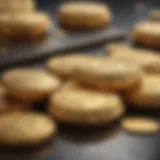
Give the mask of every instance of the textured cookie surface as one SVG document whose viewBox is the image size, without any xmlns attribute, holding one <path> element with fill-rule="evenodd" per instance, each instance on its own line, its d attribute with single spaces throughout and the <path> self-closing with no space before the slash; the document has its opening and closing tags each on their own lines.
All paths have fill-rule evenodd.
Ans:
<svg viewBox="0 0 160 160">
<path fill-rule="evenodd" d="M 10 94 L 19 98 L 26 100 L 36 101 L 37 100 L 42 100 L 48 96 L 58 88 L 60 84 L 60 80 L 55 76 L 51 76 L 51 75 L 42 70 L 27 68 L 18 68 L 20 69 L 16 69 L 10 70 L 3 75 L 3 82 L 6 88 Z"/>
<path fill-rule="evenodd" d="M 98 59 L 93 61 L 93 62 L 86 65 L 83 65 L 83 67 L 79 68 L 76 75 L 75 73 L 75 75 L 74 79 L 79 82 L 93 87 L 97 87 L 100 89 L 108 90 L 112 90 L 116 91 L 119 90 L 123 90 L 134 87 L 136 85 L 140 83 L 141 79 L 141 70 L 135 65 L 130 64 L 130 63 L 118 61 L 111 58 L 96 58 Z"/>
<path fill-rule="evenodd" d="M 124 110 L 123 105 L 120 98 L 115 94 L 108 93 L 108 94 L 98 92 L 90 90 L 73 88 L 70 89 L 66 88 L 68 89 L 63 89 L 59 91 L 54 95 L 51 97 L 50 101 L 49 110 L 50 114 L 60 121 L 61 121 L 65 123 L 69 123 L 85 125 L 100 124 L 107 123 L 113 121 L 117 119 L 123 114 Z"/>
<path fill-rule="evenodd" d="M 50 71 L 59 75 L 63 77 L 67 77 L 65 78 L 71 77 L 76 71 L 77 73 L 77 69 L 82 67 L 84 65 L 88 65 L 88 63 L 92 63 L 92 58 L 93 57 L 82 54 L 74 54 L 76 55 L 70 54 L 72 55 L 69 55 L 53 58 L 48 61 L 46 65 L 46 66 Z"/>
<path fill-rule="evenodd" d="M 71 3 L 66 3 L 60 6 L 59 11 L 59 20 L 61 24 L 65 27 L 75 29 L 94 29 L 103 27 L 108 24 L 111 20 L 111 14 L 108 8 L 105 4 L 90 2 L 69 2 Z"/>
<path fill-rule="evenodd" d="M 160 22 L 143 22 L 136 24 L 133 29 L 133 35 L 132 33 L 133 39 L 134 41 L 140 44 L 141 44 L 152 47 L 160 47 Z"/>
<path fill-rule="evenodd" d="M 129 118 L 125 118 L 122 123 L 123 128 L 128 131 L 132 133 L 139 134 L 151 134 L 156 133 L 160 131 L 160 124 L 155 120 L 151 118 L 139 117 L 127 117 Z"/>
<path fill-rule="evenodd" d="M 152 110 L 153 109 L 160 109 L 160 84 L 159 86 L 160 80 L 160 76 L 158 75 L 144 75 L 143 78 L 142 82 L 142 86 L 137 89 L 134 90 L 134 89 L 126 94 L 126 100 L 130 103 L 134 105 L 143 109 L 147 108 Z"/>
<path fill-rule="evenodd" d="M 11 114 L 4 115 L 0 117 L 0 143 L 4 145 L 15 147 L 24 146 L 28 146 L 37 145 L 41 143 L 42 143 L 55 134 L 56 128 L 55 124 L 53 123 L 51 119 L 46 116 L 42 114 L 34 113 L 9 113 Z"/>
</svg>

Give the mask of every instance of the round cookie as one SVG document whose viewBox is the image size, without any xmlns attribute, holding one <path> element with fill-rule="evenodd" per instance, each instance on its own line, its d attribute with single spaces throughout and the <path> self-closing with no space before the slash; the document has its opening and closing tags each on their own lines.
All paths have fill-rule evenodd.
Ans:
<svg viewBox="0 0 160 160">
<path fill-rule="evenodd" d="M 56 76 L 52 76 L 44 71 L 43 70 L 27 68 L 16 68 L 18 69 L 14 69 L 7 71 L 9 72 L 4 73 L 3 78 L 2 76 L 3 83 L 7 90 L 9 94 L 10 94 L 20 99 L 31 101 L 35 101 L 42 100 L 46 98 L 60 86 L 60 81 Z"/>
<path fill-rule="evenodd" d="M 34 13 L 28 13 L 14 14 L 6 13 L 0 14 L 0 35 L 4 36 L 8 38 L 23 37 L 31 39 L 33 38 L 37 38 L 46 34 L 48 31 L 50 27 L 50 21 L 48 15 L 44 13 L 40 12 Z"/>
<path fill-rule="evenodd" d="M 125 98 L 128 103 L 133 105 L 135 108 L 144 109 L 149 109 L 151 110 L 156 109 L 160 109 L 160 76 L 158 75 L 143 75 L 143 79 L 142 84 L 139 88 L 131 90 L 130 91 L 126 93 Z"/>
<path fill-rule="evenodd" d="M 58 121 L 65 123 L 81 125 L 100 125 L 104 124 L 109 123 L 116 120 L 121 117 L 124 112 L 124 108 L 120 98 L 118 95 L 110 93 L 103 93 L 95 91 L 84 89 L 73 88 L 71 89 L 63 89 L 58 91 L 51 97 L 48 110 L 51 115 L 55 117 Z"/>
<path fill-rule="evenodd" d="M 93 29 L 102 28 L 109 24 L 109 23 L 111 20 L 111 14 L 109 8 L 104 4 L 92 2 L 69 2 L 71 3 L 66 3 L 61 5 L 59 9 L 58 17 L 59 17 L 60 24 L 64 27 L 71 29 Z"/>
<path fill-rule="evenodd" d="M 53 73 L 55 73 L 60 76 L 64 78 L 70 78 L 77 70 L 77 68 L 79 68 L 83 66 L 83 65 L 87 65 L 88 63 L 92 63 L 93 58 L 90 56 L 82 54 L 74 54 L 64 56 L 56 57 L 55 57 L 49 60 L 46 64 L 47 69 Z"/>
<path fill-rule="evenodd" d="M 151 73 L 160 73 L 160 57 L 158 56 L 158 52 L 146 49 L 135 48 L 128 45 L 124 43 L 112 43 L 108 45 L 107 44 L 106 51 L 108 51 L 110 56 L 115 59 L 121 60 L 133 63 L 140 66 L 144 71 Z"/>
<path fill-rule="evenodd" d="M 143 22 L 136 24 L 133 29 L 132 35 L 133 39 L 135 42 L 146 46 L 153 47 L 160 47 L 160 22 Z"/>
<path fill-rule="evenodd" d="M 114 91 L 122 91 L 139 86 L 141 82 L 141 72 L 140 68 L 135 65 L 130 64 L 130 63 L 119 61 L 110 58 L 106 58 L 102 57 L 104 58 L 98 58 L 91 63 L 88 64 L 78 69 L 73 78 L 75 81 L 87 86 L 93 88 L 101 89 L 107 91 L 109 90 Z"/>
<path fill-rule="evenodd" d="M 24 0 L 1 0 L 0 3 L 0 12 L 5 12 L 10 13 L 8 12 L 12 13 L 16 13 L 23 12 L 21 13 L 26 12 L 33 12 L 35 9 L 35 1 L 33 0 L 26 0 L 28 1 Z"/>
<path fill-rule="evenodd" d="M 160 10 L 154 10 L 150 12 L 149 15 L 150 19 L 154 21 L 160 21 Z"/>
<path fill-rule="evenodd" d="M 54 135 L 56 131 L 56 127 L 54 123 L 50 118 L 45 115 L 38 113 L 12 113 L 8 114 L 0 116 L 0 144 L 12 147 L 18 147 L 25 146 L 23 147 L 35 146 L 45 142 L 46 141 Z"/>
<path fill-rule="evenodd" d="M 127 117 L 129 118 L 125 118 L 122 122 L 122 125 L 124 129 L 132 133 L 141 134 L 151 134 L 156 133 L 160 131 L 160 124 L 155 120 L 150 118 L 142 117 Z"/>
</svg>

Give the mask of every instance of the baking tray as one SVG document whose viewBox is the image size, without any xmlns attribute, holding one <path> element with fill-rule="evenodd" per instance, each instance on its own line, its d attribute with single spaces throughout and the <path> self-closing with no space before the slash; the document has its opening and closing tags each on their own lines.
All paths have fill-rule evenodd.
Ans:
<svg viewBox="0 0 160 160">
<path fill-rule="evenodd" d="M 122 29 L 110 27 L 108 30 L 107 28 L 95 31 L 82 33 L 70 32 L 61 33 L 57 28 L 57 27 L 53 26 L 50 30 L 48 34 L 45 39 L 37 41 L 38 42 L 20 41 L 3 41 L 5 40 L 0 41 L 0 68 L 15 64 L 38 59 L 47 57 L 52 55 L 56 55 L 59 52 L 70 50 L 95 44 L 103 41 L 112 40 L 123 38 L 126 36 L 126 31 L 122 30 Z"/>
</svg>

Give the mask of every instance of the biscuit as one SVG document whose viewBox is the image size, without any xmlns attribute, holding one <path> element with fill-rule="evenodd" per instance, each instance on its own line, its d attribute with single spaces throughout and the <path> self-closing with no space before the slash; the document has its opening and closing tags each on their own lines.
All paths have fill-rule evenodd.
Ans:
<svg viewBox="0 0 160 160">
<path fill-rule="evenodd" d="M 160 76 L 158 75 L 143 75 L 142 85 L 139 88 L 133 89 L 126 93 L 125 98 L 128 103 L 133 105 L 135 108 L 146 109 L 152 109 L 150 110 L 156 109 L 160 109 Z"/>
<path fill-rule="evenodd" d="M 0 85 L 0 114 L 3 114 L 11 112 L 26 112 L 31 111 L 31 105 L 23 101 L 22 101 L 15 99 L 9 95 L 8 94 L 5 88 L 4 87 Z"/>
<path fill-rule="evenodd" d="M 122 103 L 121 100 L 118 95 L 110 93 L 103 93 L 95 91 L 85 89 L 75 88 L 76 89 L 70 88 L 72 89 L 63 89 L 56 92 L 55 95 L 51 96 L 49 105 L 48 109 L 49 113 L 53 116 L 59 121 L 64 123 L 82 125 L 100 125 L 109 123 L 116 120 L 122 116 L 124 112 L 124 108 Z"/>
<path fill-rule="evenodd" d="M 145 72 L 152 73 L 160 73 L 160 58 L 158 54 L 158 52 L 147 49 L 135 48 L 128 45 L 124 43 L 112 43 L 106 46 L 106 50 L 112 58 L 129 62 L 133 63 L 140 66 Z"/>
<path fill-rule="evenodd" d="M 44 71 L 39 69 L 23 68 L 15 69 L 13 69 L 8 71 L 5 73 L 4 74 L 2 78 L 4 85 L 6 88 L 9 94 L 10 94 L 13 96 L 23 100 L 34 101 L 42 100 L 46 98 L 60 86 L 60 81 L 56 76 L 52 76 Z"/>
<path fill-rule="evenodd" d="M 160 131 L 160 124 L 155 120 L 151 118 L 141 117 L 127 117 L 129 118 L 125 118 L 122 122 L 122 125 L 124 129 L 132 133 L 141 134 L 145 134 L 143 135 L 150 134 L 156 133 Z"/>
<path fill-rule="evenodd" d="M 149 18 L 154 21 L 160 21 L 160 10 L 154 10 L 149 13 Z"/>
<path fill-rule="evenodd" d="M 58 15 L 60 24 L 64 27 L 71 29 L 93 29 L 102 28 L 109 24 L 109 23 L 111 20 L 111 13 L 109 9 L 109 7 L 104 4 L 92 2 L 69 2 L 71 3 L 67 3 L 63 4 L 60 6 Z"/>
<path fill-rule="evenodd" d="M 102 57 L 104 58 L 97 58 L 97 60 L 91 61 L 93 62 L 86 65 L 83 65 L 83 67 L 79 68 L 73 77 L 73 80 L 88 87 L 95 88 L 102 90 L 109 91 L 107 90 L 116 91 L 122 91 L 139 86 L 141 82 L 141 72 L 140 68 L 135 65 L 130 64 L 130 63 L 119 61 L 110 58 L 106 58 Z"/>
<path fill-rule="evenodd" d="M 38 13 L 30 13 L 12 14 L 7 13 L 1 14 L 0 15 L 0 35 L 4 36 L 7 38 L 16 38 L 18 37 L 31 38 L 29 39 L 41 37 L 47 33 L 50 27 L 50 22 L 49 18 L 47 14 L 40 12 L 36 12 Z"/>
<path fill-rule="evenodd" d="M 10 13 L 8 12 L 12 13 L 16 13 L 23 12 L 21 13 L 26 12 L 31 12 L 35 11 L 35 1 L 33 0 L 26 0 L 28 1 L 24 0 L 13 0 L 15 1 L 11 0 L 1 0 L 0 3 L 0 12 L 3 12 L 1 13 L 5 12 Z"/>
<path fill-rule="evenodd" d="M 145 46 L 152 47 L 158 47 L 159 49 L 160 45 L 160 22 L 142 22 L 137 24 L 136 24 L 133 29 L 132 36 L 133 39 L 136 43 L 141 44 Z"/>
<path fill-rule="evenodd" d="M 26 147 L 35 146 L 45 142 L 46 141 L 54 135 L 56 131 L 56 127 L 54 123 L 50 118 L 45 115 L 38 113 L 11 113 L 9 114 L 8 114 L 0 116 L 0 144 L 5 145 L 11 147 L 19 147 L 24 146 Z"/>
<path fill-rule="evenodd" d="M 71 54 L 69 55 L 63 56 L 51 58 L 51 59 L 47 61 L 46 66 L 50 72 L 55 73 L 60 76 L 64 78 L 68 78 L 72 77 L 72 75 L 78 70 L 76 69 L 84 65 L 88 65 L 87 64 L 92 62 L 92 60 L 91 56 L 90 56 L 83 54 Z"/>
</svg>

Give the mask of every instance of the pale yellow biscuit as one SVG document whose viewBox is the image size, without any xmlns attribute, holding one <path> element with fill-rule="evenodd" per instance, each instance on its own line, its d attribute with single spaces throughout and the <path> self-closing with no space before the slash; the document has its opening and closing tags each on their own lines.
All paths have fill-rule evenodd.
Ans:
<svg viewBox="0 0 160 160">
<path fill-rule="evenodd" d="M 42 100 L 45 98 L 46 98 L 60 86 L 60 80 L 55 76 L 49 74 L 42 70 L 37 69 L 25 68 L 19 68 L 11 70 L 10 70 L 4 74 L 2 78 L 4 85 L 9 93 L 10 94 L 16 97 L 24 100 L 35 101 Z"/>
<path fill-rule="evenodd" d="M 56 127 L 54 123 L 50 118 L 45 115 L 38 113 L 11 113 L 9 114 L 8 114 L 0 116 L 0 144 L 1 144 L 13 147 L 28 146 L 32 146 L 40 144 L 44 142 L 53 136 L 55 136 L 54 135 L 56 131 Z"/>
<path fill-rule="evenodd" d="M 135 25 L 133 29 L 132 36 L 133 40 L 137 43 L 147 46 L 154 47 L 160 47 L 160 22 L 151 22 L 145 21 L 147 22 L 142 22 Z"/>
<path fill-rule="evenodd" d="M 113 43 L 109 44 L 106 46 L 106 50 L 112 58 L 125 61 L 132 63 L 133 63 L 140 66 L 143 70 L 149 73 L 160 73 L 160 55 L 159 57 L 158 52 L 147 49 L 143 49 L 131 47 L 131 46 L 125 43 L 124 43 L 116 42 L 118 43 Z"/>
<path fill-rule="evenodd" d="M 109 7 L 104 4 L 92 2 L 69 2 L 71 3 L 66 3 L 61 5 L 59 9 L 58 17 L 59 17 L 60 24 L 65 27 L 72 29 L 95 29 L 104 27 L 109 24 L 109 23 L 111 20 L 111 13 Z"/>
<path fill-rule="evenodd" d="M 133 65 L 129 63 L 116 60 L 110 58 L 106 58 L 102 57 L 103 58 L 98 58 L 91 63 L 85 64 L 80 68 L 77 68 L 77 72 L 74 75 L 73 79 L 78 82 L 89 87 L 97 88 L 100 89 L 105 90 L 120 91 L 127 90 L 133 87 L 133 88 L 138 86 L 141 82 L 141 72 L 140 68 L 135 65 Z"/>
<path fill-rule="evenodd" d="M 139 134 L 151 134 L 156 133 L 160 131 L 160 124 L 155 120 L 151 118 L 141 117 L 127 117 L 129 118 L 125 118 L 122 122 L 122 125 L 124 129 L 132 133 Z"/>
<path fill-rule="evenodd" d="M 37 38 L 46 34 L 48 31 L 50 27 L 50 21 L 48 15 L 42 12 L 37 12 L 35 13 L 30 13 L 12 14 L 8 13 L 0 14 L 0 35 L 4 36 L 8 38 L 20 37 L 31 38 Z"/>
<path fill-rule="evenodd" d="M 138 108 L 145 109 L 152 109 L 150 110 L 156 109 L 160 109 L 160 76 L 158 75 L 143 75 L 142 85 L 139 88 L 135 89 L 132 90 L 127 93 L 126 92 L 126 97 L 125 97 L 128 102 L 129 103 L 135 105 L 133 106 Z"/>
<path fill-rule="evenodd" d="M 35 1 L 33 0 L 1 0 L 0 3 L 0 12 L 14 13 L 18 13 L 23 12 L 21 13 L 26 12 L 31 12 L 35 11 L 36 7 L 35 9 L 36 4 L 35 6 Z"/>
<path fill-rule="evenodd" d="M 73 76 L 73 75 L 77 70 L 77 68 L 79 68 L 83 66 L 83 65 L 87 65 L 88 63 L 92 63 L 92 59 L 93 57 L 83 54 L 71 54 L 69 55 L 57 57 L 52 58 L 47 61 L 46 66 L 50 71 L 59 75 L 60 76 L 61 76 L 65 78 L 69 78 Z"/>
<path fill-rule="evenodd" d="M 121 117 L 124 112 L 124 108 L 121 100 L 119 96 L 115 94 L 109 93 L 103 93 L 91 90 L 76 88 L 73 88 L 69 89 L 63 89 L 56 92 L 50 99 L 49 107 L 48 109 L 50 114 L 55 117 L 59 121 L 64 123 L 68 123 L 80 125 L 99 125 L 107 123 L 109 123 L 116 120 Z"/>
</svg>

